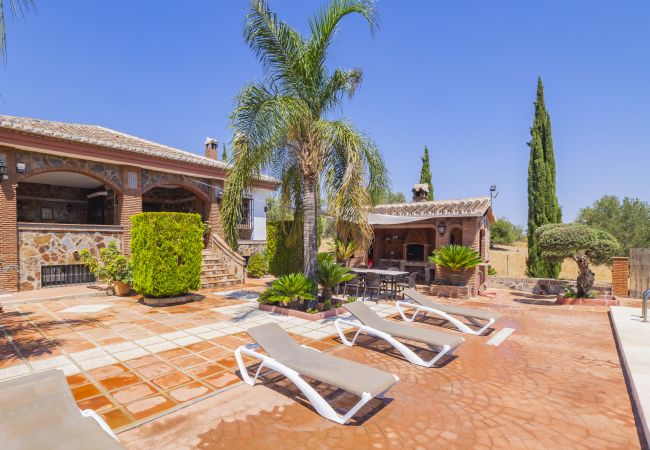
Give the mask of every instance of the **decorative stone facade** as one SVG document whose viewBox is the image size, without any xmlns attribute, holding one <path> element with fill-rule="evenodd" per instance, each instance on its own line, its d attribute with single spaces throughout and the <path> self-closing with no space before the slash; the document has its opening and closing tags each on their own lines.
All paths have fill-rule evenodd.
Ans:
<svg viewBox="0 0 650 450">
<path fill-rule="evenodd" d="M 104 248 L 112 242 L 117 242 L 121 248 L 122 228 L 118 226 L 66 225 L 19 224 L 20 290 L 30 290 L 40 288 L 41 272 L 41 266 L 48 265 L 80 264 L 78 257 L 78 251 L 88 248 L 92 253 L 97 254 L 99 249 Z"/>
<path fill-rule="evenodd" d="M 245 257 L 249 257 L 257 253 L 264 252 L 266 249 L 266 241 L 241 240 L 238 243 L 238 253 Z"/>
<path fill-rule="evenodd" d="M 567 287 L 576 287 L 576 281 L 536 278 L 517 277 L 495 276 L 489 276 L 488 286 L 497 288 L 508 289 L 544 295 L 555 295 L 563 293 Z M 611 294 L 612 290 L 612 283 L 596 282 L 593 287 L 594 290 L 603 295 Z"/>
<path fill-rule="evenodd" d="M 56 171 L 66 171 L 80 173 L 89 175 L 107 183 L 112 188 L 121 191 L 123 186 L 122 181 L 121 169 L 119 166 L 107 163 L 71 158 L 49 154 L 16 150 L 16 162 L 25 164 L 25 173 L 20 173 L 17 178 L 19 182 L 23 180 L 28 181 L 28 177 L 41 173 Z"/>
<path fill-rule="evenodd" d="M 142 182 L 141 186 L 143 193 L 155 187 L 164 186 L 176 186 L 183 187 L 202 196 L 201 200 L 206 201 L 209 197 L 209 190 L 210 182 L 209 180 L 193 177 L 170 173 L 154 171 L 146 169 L 142 169 Z"/>
</svg>

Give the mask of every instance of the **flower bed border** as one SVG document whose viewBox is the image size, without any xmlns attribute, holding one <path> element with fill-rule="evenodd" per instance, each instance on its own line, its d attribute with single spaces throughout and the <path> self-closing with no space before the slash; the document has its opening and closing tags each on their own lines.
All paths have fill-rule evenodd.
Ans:
<svg viewBox="0 0 650 450">
<path fill-rule="evenodd" d="M 444 285 L 436 284 L 432 284 L 429 288 L 429 293 L 433 296 L 443 297 L 448 298 L 469 299 L 471 295 L 471 286 L 468 285 L 464 286 Z"/>
<path fill-rule="evenodd" d="M 258 306 L 260 310 L 287 316 L 297 317 L 305 320 L 314 321 L 336 316 L 345 313 L 345 309 L 341 307 L 313 314 L 273 305 L 259 303 Z"/>
<path fill-rule="evenodd" d="M 555 302 L 556 305 L 576 305 L 599 306 L 620 306 L 620 300 L 614 296 L 609 295 L 601 296 L 593 298 L 581 298 L 565 297 L 561 295 L 558 295 Z"/>
<path fill-rule="evenodd" d="M 142 303 L 148 306 L 152 306 L 156 307 L 161 306 L 170 306 L 201 300 L 202 296 L 198 294 L 186 294 L 179 296 L 174 297 L 152 298 L 142 297 Z"/>
</svg>

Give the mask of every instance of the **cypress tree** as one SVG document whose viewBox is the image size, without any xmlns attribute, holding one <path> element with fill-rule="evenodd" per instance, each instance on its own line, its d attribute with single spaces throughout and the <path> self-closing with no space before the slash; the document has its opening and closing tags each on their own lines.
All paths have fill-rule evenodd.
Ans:
<svg viewBox="0 0 650 450">
<path fill-rule="evenodd" d="M 544 278 L 558 278 L 560 270 L 561 263 L 545 261 L 541 256 L 535 232 L 542 225 L 561 222 L 561 211 L 556 194 L 556 171 L 552 138 L 550 117 L 545 105 L 542 79 L 538 79 L 534 121 L 531 130 L 531 140 L 528 144 L 530 148 L 530 158 L 528 172 L 528 248 L 527 271 L 529 276 Z"/>
<path fill-rule="evenodd" d="M 420 179 L 419 184 L 428 184 L 429 193 L 428 200 L 434 200 L 434 192 L 432 182 L 432 177 L 430 168 L 429 153 L 428 148 L 429 147 L 425 146 L 424 155 L 421 159 L 422 163 Z"/>
<path fill-rule="evenodd" d="M 225 142 L 223 143 L 222 160 L 226 162 L 228 161 L 228 158 L 226 146 Z"/>
</svg>

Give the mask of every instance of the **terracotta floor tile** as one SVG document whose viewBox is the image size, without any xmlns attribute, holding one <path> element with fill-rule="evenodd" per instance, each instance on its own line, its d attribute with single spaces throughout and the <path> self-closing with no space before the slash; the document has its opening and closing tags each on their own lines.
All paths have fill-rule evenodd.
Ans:
<svg viewBox="0 0 650 450">
<path fill-rule="evenodd" d="M 203 379 L 209 376 L 213 376 L 214 375 L 226 371 L 223 367 L 217 364 L 213 363 L 208 363 L 188 369 L 187 372 L 199 379 Z"/>
<path fill-rule="evenodd" d="M 121 404 L 125 404 L 130 403 L 143 398 L 158 393 L 155 389 L 147 384 L 142 383 L 129 386 L 113 392 L 110 394 Z"/>
<path fill-rule="evenodd" d="M 111 409 L 115 407 L 111 401 L 104 395 L 99 396 L 83 400 L 78 402 L 78 405 L 81 410 L 90 409 L 98 413 L 106 411 Z"/>
<path fill-rule="evenodd" d="M 206 358 L 196 355 L 190 355 L 185 357 L 184 357 L 173 360 L 173 364 L 174 364 L 182 368 L 186 368 L 191 367 L 207 362 Z"/>
<path fill-rule="evenodd" d="M 76 374 L 74 375 L 68 376 L 67 379 L 68 384 L 72 387 L 87 383 L 90 381 L 85 375 L 81 374 Z"/>
<path fill-rule="evenodd" d="M 183 348 L 174 348 L 176 349 L 172 349 L 158 353 L 157 354 L 158 356 L 164 358 L 162 359 L 170 360 L 181 357 L 186 356 L 191 354 L 191 352 Z"/>
<path fill-rule="evenodd" d="M 125 413 L 118 409 L 115 409 L 110 411 L 100 414 L 101 416 L 113 430 L 115 430 L 125 426 L 132 422 Z"/>
<path fill-rule="evenodd" d="M 137 368 L 161 362 L 161 360 L 156 357 L 152 355 L 148 355 L 124 361 L 124 364 L 132 368 Z"/>
<path fill-rule="evenodd" d="M 96 396 L 101 394 L 96 386 L 91 383 L 87 383 L 89 384 L 80 385 L 72 388 L 72 393 L 75 399 L 75 400 L 79 401 L 87 398 Z"/>
<path fill-rule="evenodd" d="M 106 378 L 99 382 L 103 388 L 110 392 L 126 386 L 142 382 L 143 380 L 135 374 L 131 372 L 125 372 L 112 377 Z"/>
<path fill-rule="evenodd" d="M 89 342 L 85 342 L 84 343 L 73 345 L 65 348 L 68 353 L 73 353 L 92 349 L 96 347 L 95 344 Z"/>
<path fill-rule="evenodd" d="M 160 363 L 162 362 L 138 368 L 135 370 L 139 373 L 144 377 L 149 379 L 157 377 L 165 374 L 174 370 L 174 368 L 168 364 Z"/>
<path fill-rule="evenodd" d="M 103 339 L 98 341 L 98 343 L 104 346 L 112 344 L 127 342 L 127 340 L 121 337 L 110 337 L 112 338 Z"/>
<path fill-rule="evenodd" d="M 218 389 L 221 389 L 241 381 L 241 379 L 237 376 L 231 372 L 224 372 L 216 376 L 207 378 L 202 381 L 209 384 Z"/>
<path fill-rule="evenodd" d="M 207 341 L 202 341 L 204 342 L 200 342 L 186 346 L 185 348 L 193 352 L 198 353 L 211 349 L 215 347 L 211 342 Z"/>
<path fill-rule="evenodd" d="M 237 362 L 235 356 L 231 356 L 224 358 L 217 361 L 218 364 L 224 367 L 229 369 L 232 368 L 237 367 Z"/>
<path fill-rule="evenodd" d="M 90 370 L 88 372 L 89 375 L 98 380 L 116 375 L 124 372 L 128 370 L 124 365 L 120 364 L 114 364 L 112 365 L 105 366 Z"/>
<path fill-rule="evenodd" d="M 139 400 L 130 404 L 125 407 L 136 419 L 142 419 L 162 412 L 175 406 L 175 403 L 161 395 L 158 395 Z"/>
<path fill-rule="evenodd" d="M 169 395 L 177 401 L 180 402 L 185 402 L 204 395 L 210 392 L 210 389 L 204 385 L 196 381 L 194 381 L 169 391 Z"/>
<path fill-rule="evenodd" d="M 215 361 L 224 357 L 232 354 L 232 351 L 224 348 L 213 348 L 210 350 L 205 351 L 199 354 L 201 356 L 211 361 Z"/>
<path fill-rule="evenodd" d="M 180 372 L 173 372 L 166 375 L 156 378 L 151 381 L 158 386 L 163 389 L 170 389 L 188 382 L 192 379 Z"/>
</svg>

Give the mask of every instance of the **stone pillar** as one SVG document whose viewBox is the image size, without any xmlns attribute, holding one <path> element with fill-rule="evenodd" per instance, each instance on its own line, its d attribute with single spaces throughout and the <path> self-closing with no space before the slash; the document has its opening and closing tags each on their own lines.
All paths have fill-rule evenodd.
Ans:
<svg viewBox="0 0 650 450">
<path fill-rule="evenodd" d="M 142 168 L 127 166 L 122 167 L 123 187 L 123 193 L 120 198 L 118 207 L 119 211 L 119 223 L 123 228 L 122 252 L 126 255 L 130 255 L 131 225 L 130 217 L 141 212 L 142 212 Z"/>
<path fill-rule="evenodd" d="M 17 218 L 16 197 L 17 182 L 15 150 L 6 147 L 0 148 L 0 158 L 7 167 L 6 172 L 7 179 L 0 179 L 0 291 L 17 291 L 19 286 L 19 271 Z"/>
<path fill-rule="evenodd" d="M 614 257 L 612 260 L 612 295 L 619 297 L 628 297 L 629 293 L 629 257 Z"/>
</svg>

